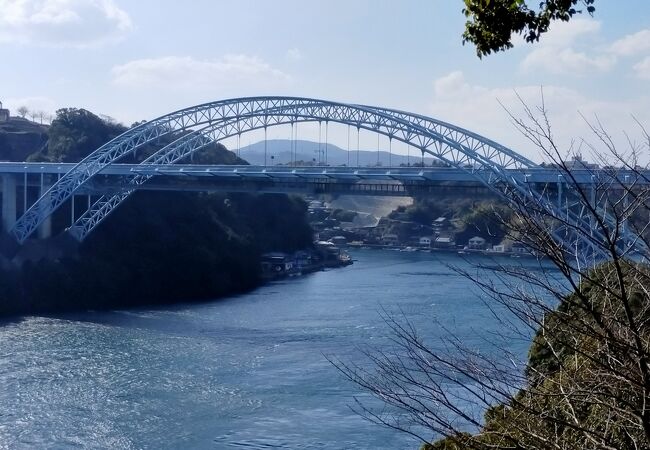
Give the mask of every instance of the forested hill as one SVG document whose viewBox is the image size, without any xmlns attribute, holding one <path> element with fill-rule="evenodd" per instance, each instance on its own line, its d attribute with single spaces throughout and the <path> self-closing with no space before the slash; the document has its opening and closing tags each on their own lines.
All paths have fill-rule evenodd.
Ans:
<svg viewBox="0 0 650 450">
<path fill-rule="evenodd" d="M 122 205 L 81 244 L 74 255 L 58 259 L 26 262 L 19 267 L 7 265 L 0 273 L 0 315 L 25 314 L 87 309 L 113 308 L 215 298 L 253 288 L 260 283 L 260 255 L 268 250 L 291 251 L 311 246 L 312 232 L 307 220 L 307 207 L 302 199 L 278 195 L 259 196 L 162 192 L 137 192 Z M 57 117 L 47 131 L 48 142 L 30 156 L 32 160 L 77 162 L 100 145 L 124 131 L 123 126 L 105 120 L 85 110 L 67 109 L 58 111 Z M 219 164 L 245 163 L 219 144 L 196 155 L 195 161 Z M 153 146 L 139 151 L 132 159 L 142 159 L 157 148 Z M 60 214 L 56 222 L 63 221 L 66 214 Z"/>
<path fill-rule="evenodd" d="M 127 127 L 109 118 L 96 115 L 84 109 L 74 108 L 59 109 L 51 125 L 42 125 L 26 119 L 13 117 L 7 122 L 0 123 L 0 161 L 77 162 L 105 143 L 126 131 Z M 248 164 L 220 144 L 212 144 L 193 156 L 192 161 L 198 163 L 231 164 Z M 178 135 L 161 138 L 160 142 L 140 149 L 134 154 L 123 158 L 120 162 L 128 163 L 141 161 L 154 152 L 178 137 Z M 132 126 L 140 125 L 135 122 Z"/>
<path fill-rule="evenodd" d="M 25 161 L 33 153 L 43 148 L 46 144 L 48 140 L 48 126 L 39 124 L 22 118 L 15 117 L 11 117 L 7 122 L 0 122 L 0 161 Z"/>
</svg>

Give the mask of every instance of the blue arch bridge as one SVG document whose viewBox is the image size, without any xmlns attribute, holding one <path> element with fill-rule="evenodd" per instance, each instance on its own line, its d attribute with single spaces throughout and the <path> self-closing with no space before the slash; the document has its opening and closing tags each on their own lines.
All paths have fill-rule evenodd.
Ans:
<svg viewBox="0 0 650 450">
<path fill-rule="evenodd" d="M 604 239 L 580 207 L 581 200 L 573 191 L 579 185 L 595 199 L 598 188 L 602 186 L 601 171 L 584 168 L 568 172 L 553 168 L 542 167 L 520 154 L 478 134 L 429 117 L 386 108 L 293 97 L 254 97 L 218 101 L 191 107 L 171 113 L 132 128 L 99 148 L 77 164 L 21 163 L 0 163 L 2 182 L 2 218 L 4 227 L 18 246 L 31 237 L 49 238 L 51 231 L 51 215 L 66 202 L 72 203 L 71 226 L 65 231 L 81 242 L 126 199 L 138 189 L 288 193 L 323 193 L 395 196 L 433 195 L 440 186 L 450 182 L 476 184 L 494 192 L 510 202 L 529 203 L 564 225 L 553 232 L 555 239 L 565 250 L 574 254 L 577 247 L 593 257 L 602 253 L 598 242 Z M 441 162 L 444 166 L 421 167 L 295 166 L 215 166 L 178 164 L 194 153 L 216 142 L 258 130 L 266 132 L 268 128 L 284 125 L 293 127 L 305 122 L 324 124 L 342 124 L 357 131 L 365 130 L 387 137 L 389 144 L 401 142 Z M 144 146 L 162 141 L 168 143 L 139 164 L 121 164 L 121 160 Z M 644 184 L 650 178 L 631 171 L 618 171 L 617 176 L 622 186 Z M 645 249 L 633 233 L 624 229 L 619 238 L 621 247 L 645 253 Z M 85 212 L 75 215 L 81 202 Z"/>
</svg>

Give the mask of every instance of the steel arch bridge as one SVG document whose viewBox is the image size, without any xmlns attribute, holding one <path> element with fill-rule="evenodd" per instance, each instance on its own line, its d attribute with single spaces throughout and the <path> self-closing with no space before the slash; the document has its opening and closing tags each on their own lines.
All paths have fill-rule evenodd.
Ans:
<svg viewBox="0 0 650 450">
<path fill-rule="evenodd" d="M 577 236 L 555 232 L 559 243 L 572 253 L 579 246 L 589 248 L 597 255 L 600 251 L 597 245 L 581 236 L 596 233 L 591 224 L 559 200 L 553 201 L 544 192 L 538 192 L 520 177 L 512 176 L 512 169 L 535 169 L 538 164 L 491 140 L 459 127 L 428 117 L 386 108 L 335 102 L 309 98 L 268 96 L 223 100 L 186 108 L 163 116 L 133 128 L 100 147 L 64 175 L 17 220 L 10 233 L 20 245 L 60 206 L 103 170 L 139 148 L 165 137 L 174 140 L 141 163 L 143 167 L 154 165 L 171 165 L 212 143 L 253 131 L 281 125 L 308 122 L 338 123 L 387 136 L 391 140 L 401 141 L 456 168 L 469 172 L 474 178 L 509 201 L 516 195 L 541 207 L 552 217 L 562 218 L 562 222 L 585 231 Z M 70 231 L 78 240 L 82 240 L 133 192 L 152 176 L 144 174 L 135 174 L 128 179 L 129 188 L 112 195 L 104 195 L 92 204 L 73 224 Z M 635 246 L 635 238 L 631 235 L 624 246 Z"/>
</svg>

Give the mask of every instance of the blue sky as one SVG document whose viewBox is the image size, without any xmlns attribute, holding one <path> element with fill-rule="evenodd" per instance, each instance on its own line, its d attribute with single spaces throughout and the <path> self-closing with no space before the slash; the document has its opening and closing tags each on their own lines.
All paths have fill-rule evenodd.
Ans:
<svg viewBox="0 0 650 450">
<path fill-rule="evenodd" d="M 596 18 L 585 17 L 553 28 L 540 44 L 531 45 L 518 41 L 514 50 L 478 60 L 471 45 L 461 45 L 464 22 L 461 0 L 327 0 L 189 0 L 185 2 L 161 0 L 0 0 L 0 98 L 10 109 L 22 105 L 51 112 L 66 106 L 83 107 L 127 123 L 152 118 L 179 108 L 218 99 L 263 94 L 309 96 L 349 102 L 388 106 L 429 115 L 472 129 L 534 157 L 536 151 L 515 131 L 498 101 L 517 111 L 516 92 L 532 104 L 538 102 L 542 85 L 558 138 L 568 148 L 570 140 L 588 134 L 578 111 L 589 117 L 596 113 L 615 135 L 635 128 L 631 115 L 650 126 L 650 4 L 645 0 L 626 0 L 624 9 L 619 2 L 598 0 Z M 305 131 L 305 137 L 314 137 L 315 130 Z"/>
</svg>

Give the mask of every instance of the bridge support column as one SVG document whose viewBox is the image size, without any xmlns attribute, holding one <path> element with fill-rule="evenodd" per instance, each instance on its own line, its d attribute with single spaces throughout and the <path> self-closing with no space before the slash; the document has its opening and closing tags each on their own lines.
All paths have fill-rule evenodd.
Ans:
<svg viewBox="0 0 650 450">
<path fill-rule="evenodd" d="M 5 231 L 9 231 L 15 223 L 17 218 L 16 197 L 16 180 L 11 174 L 6 174 L 2 176 L 2 222 Z"/>
<path fill-rule="evenodd" d="M 563 181 L 563 177 L 560 173 L 557 178 L 557 200 L 558 210 L 562 210 Z"/>
<path fill-rule="evenodd" d="M 42 222 L 38 229 L 38 239 L 46 239 L 52 236 L 52 216 L 50 215 Z M 41 179 L 40 194 L 40 198 L 48 191 L 51 186 L 50 184 L 44 182 L 42 177 Z"/>
</svg>

